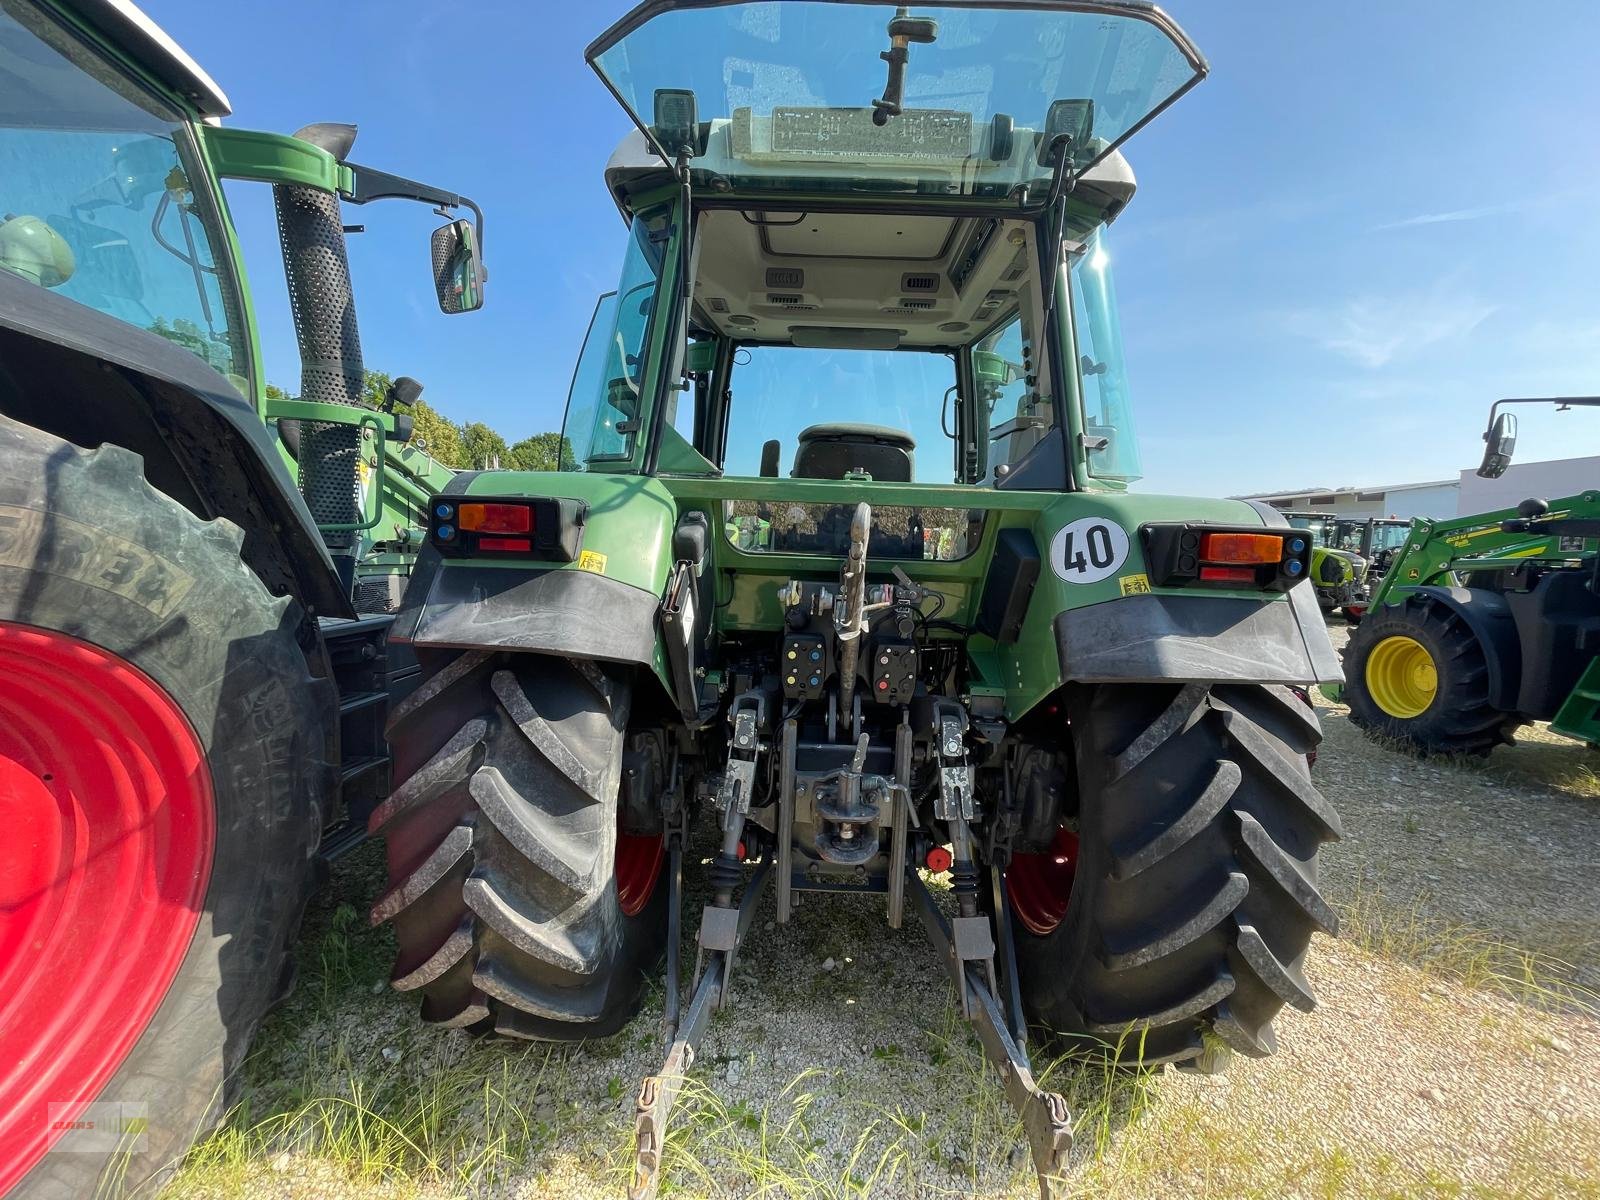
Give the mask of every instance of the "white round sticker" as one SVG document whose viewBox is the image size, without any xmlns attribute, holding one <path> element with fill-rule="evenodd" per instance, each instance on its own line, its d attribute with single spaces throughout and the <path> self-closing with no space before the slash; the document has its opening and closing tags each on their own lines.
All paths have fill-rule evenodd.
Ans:
<svg viewBox="0 0 1600 1200">
<path fill-rule="evenodd" d="M 1058 531 L 1051 542 L 1050 555 L 1053 569 L 1058 576 L 1072 584 L 1092 584 L 1108 578 L 1122 566 L 1128 556 L 1129 542 L 1127 534 L 1118 524 L 1101 517 L 1086 517 L 1073 521 Z"/>
</svg>

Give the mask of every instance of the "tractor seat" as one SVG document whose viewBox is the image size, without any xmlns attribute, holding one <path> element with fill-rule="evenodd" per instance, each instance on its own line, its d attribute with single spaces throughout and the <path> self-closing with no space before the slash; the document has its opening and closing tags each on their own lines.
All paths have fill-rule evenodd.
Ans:
<svg viewBox="0 0 1600 1200">
<path fill-rule="evenodd" d="M 842 423 L 816 425 L 806 428 L 799 436 L 792 476 L 802 478 L 841 479 L 852 470 L 866 470 L 876 482 L 911 482 L 913 473 L 914 438 L 902 430 L 876 425 Z"/>
</svg>

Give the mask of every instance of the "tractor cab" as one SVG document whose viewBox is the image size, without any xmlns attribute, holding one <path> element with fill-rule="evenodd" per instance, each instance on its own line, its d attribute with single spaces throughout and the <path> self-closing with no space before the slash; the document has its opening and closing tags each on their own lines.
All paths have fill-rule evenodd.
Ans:
<svg viewBox="0 0 1600 1200">
<path fill-rule="evenodd" d="M 803 2 L 778 6 L 666 4 L 623 20 L 589 47 L 590 61 L 639 128 L 613 155 L 605 179 L 633 233 L 617 294 L 600 302 L 574 386 L 563 432 L 579 470 L 728 478 L 819 480 L 1019 489 L 1122 487 L 1140 474 L 1110 273 L 1109 224 L 1133 196 L 1134 178 L 1117 147 L 1203 75 L 1203 60 L 1157 9 L 1094 5 L 1094 11 L 972 5 L 906 10 L 875 4 Z M 693 233 L 687 240 L 677 218 L 687 204 Z"/>
</svg>

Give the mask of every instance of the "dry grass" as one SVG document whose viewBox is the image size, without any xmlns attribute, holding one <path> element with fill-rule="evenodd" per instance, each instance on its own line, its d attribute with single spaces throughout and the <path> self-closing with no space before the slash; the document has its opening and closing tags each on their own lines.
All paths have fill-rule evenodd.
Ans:
<svg viewBox="0 0 1600 1200">
<path fill-rule="evenodd" d="M 1343 920 L 1343 942 L 1316 944 L 1307 967 L 1323 1003 L 1313 1015 L 1284 1014 L 1277 1057 L 1236 1063 L 1225 1077 L 1122 1071 L 1068 1059 L 1037 1062 L 1042 1082 L 1067 1096 L 1078 1130 L 1066 1197 L 1392 1198 L 1396 1200 L 1600 1200 L 1600 904 L 1594 867 L 1600 828 L 1592 754 L 1538 732 L 1482 765 L 1419 760 L 1366 742 L 1335 705 L 1322 707 L 1329 739 L 1316 772 L 1350 829 L 1345 844 L 1329 848 L 1325 885 Z M 409 1002 L 382 987 L 393 945 L 356 915 L 380 883 L 375 853 L 344 864 L 301 942 L 302 989 L 268 1024 L 247 1067 L 245 1096 L 220 1130 L 189 1154 L 160 1199 L 432 1200 L 458 1196 L 566 1200 L 619 1196 L 629 1164 L 633 1089 L 659 1062 L 660 991 L 620 1039 L 568 1050 L 467 1036 L 418 1025 Z M 885 1197 L 1030 1197 L 1037 1194 L 1019 1123 L 951 1000 L 948 986 L 920 930 L 886 931 L 878 906 L 842 898 L 809 900 L 786 930 L 757 929 L 741 962 L 737 1007 L 717 1016 L 681 1099 L 665 1149 L 664 1196 L 838 1200 Z"/>
</svg>

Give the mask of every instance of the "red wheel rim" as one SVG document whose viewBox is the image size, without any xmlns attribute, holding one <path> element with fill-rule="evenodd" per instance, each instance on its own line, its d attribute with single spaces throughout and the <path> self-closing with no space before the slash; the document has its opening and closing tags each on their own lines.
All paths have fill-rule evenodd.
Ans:
<svg viewBox="0 0 1600 1200">
<path fill-rule="evenodd" d="M 1006 878 L 1012 911 L 1020 923 L 1031 933 L 1041 936 L 1051 933 L 1061 922 L 1069 907 L 1079 849 L 1078 835 L 1064 828 L 1058 828 L 1048 851 L 1039 854 L 1019 853 L 1013 855 L 1006 871 Z"/>
<path fill-rule="evenodd" d="M 0 845 L 0 1193 L 4 1193 L 35 1165 L 87 1103 L 95 1099 L 139 1038 L 165 995 L 191 942 L 210 877 L 215 824 L 212 788 L 204 752 L 185 716 L 165 692 L 131 664 L 90 644 L 53 631 L 0 622 Z"/>
<path fill-rule="evenodd" d="M 664 857 L 664 837 L 660 835 L 634 835 L 618 830 L 615 860 L 615 878 L 619 904 L 624 915 L 630 917 L 636 916 L 645 906 L 654 892 Z"/>
</svg>

